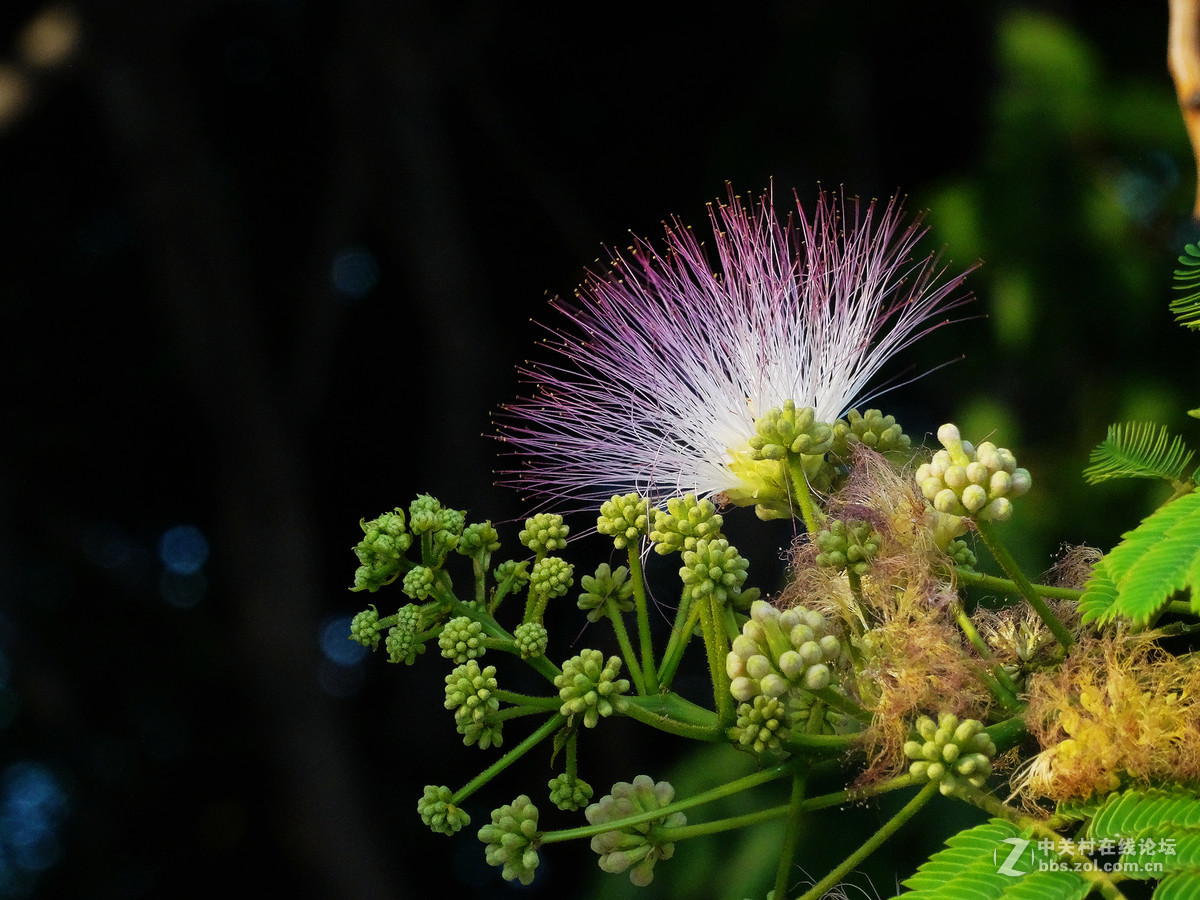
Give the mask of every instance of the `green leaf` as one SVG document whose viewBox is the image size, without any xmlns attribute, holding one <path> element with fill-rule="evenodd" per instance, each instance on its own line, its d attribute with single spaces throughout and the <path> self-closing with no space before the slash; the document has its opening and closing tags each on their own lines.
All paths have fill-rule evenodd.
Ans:
<svg viewBox="0 0 1200 900">
<path fill-rule="evenodd" d="M 1159 884 L 1153 895 L 1153 900 L 1200 900 L 1200 873 L 1190 872 L 1179 872 L 1165 877 Z"/>
<path fill-rule="evenodd" d="M 1091 884 L 1074 872 L 1048 870 L 1055 857 L 1041 848 L 1029 833 L 1004 820 L 994 819 L 959 833 L 947 840 L 945 849 L 937 852 L 902 884 L 911 890 L 901 896 L 905 900 L 1081 900 L 1090 890 Z"/>
<path fill-rule="evenodd" d="M 1200 249 L 1194 244 L 1187 244 L 1184 249 L 1186 254 L 1177 258 L 1180 265 L 1174 272 L 1174 288 L 1184 294 L 1171 302 L 1170 309 L 1180 324 L 1190 329 L 1200 329 Z"/>
<path fill-rule="evenodd" d="M 1184 470 L 1194 457 L 1194 452 L 1186 447 L 1181 437 L 1169 435 L 1167 427 L 1145 422 L 1130 422 L 1110 425 L 1105 440 L 1093 450 L 1083 476 L 1091 485 L 1117 478 L 1158 478 L 1170 481 L 1180 481 Z"/>
<path fill-rule="evenodd" d="M 1146 623 L 1180 590 L 1200 583 L 1200 493 L 1193 492 L 1165 505 L 1143 520 L 1138 527 L 1124 534 L 1121 542 L 1103 558 L 1084 587 L 1084 598 L 1096 620 L 1106 623 L 1121 615 L 1139 623 Z"/>
</svg>

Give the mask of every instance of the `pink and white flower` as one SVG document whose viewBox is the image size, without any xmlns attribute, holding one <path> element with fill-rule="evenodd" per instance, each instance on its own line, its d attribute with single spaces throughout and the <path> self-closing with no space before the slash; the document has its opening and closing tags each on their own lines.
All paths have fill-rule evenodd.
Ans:
<svg viewBox="0 0 1200 900">
<path fill-rule="evenodd" d="M 944 323 L 943 314 L 970 299 L 959 291 L 966 273 L 948 279 L 936 253 L 914 261 L 910 254 L 926 230 L 919 217 L 906 222 L 898 198 L 883 206 L 821 191 L 810 218 L 799 203 L 780 220 L 770 193 L 746 206 L 731 190 L 728 201 L 709 205 L 715 260 L 711 260 L 691 229 L 675 218 L 666 224 L 662 250 L 640 238 L 624 253 L 613 251 L 608 272 L 587 271 L 573 301 L 554 300 L 564 322 L 548 329 L 549 359 L 520 368 L 533 392 L 498 412 L 499 433 L 521 465 L 498 473 L 502 481 L 546 502 L 561 502 L 572 508 L 593 507 L 614 494 L 636 491 L 656 502 L 688 493 L 705 496 L 737 489 L 740 479 L 730 464 L 755 433 L 755 419 L 787 400 L 816 409 L 817 421 L 832 422 L 862 399 L 870 381 L 889 358 Z"/>
</svg>

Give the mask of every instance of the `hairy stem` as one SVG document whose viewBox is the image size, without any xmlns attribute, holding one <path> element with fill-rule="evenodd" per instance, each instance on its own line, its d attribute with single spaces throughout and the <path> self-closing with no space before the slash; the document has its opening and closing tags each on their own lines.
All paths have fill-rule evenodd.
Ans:
<svg viewBox="0 0 1200 900">
<path fill-rule="evenodd" d="M 615 601 L 610 596 L 605 602 L 605 612 L 611 623 L 627 667 L 639 696 L 647 693 L 645 682 L 641 668 L 637 660 L 620 612 Z"/>
<path fill-rule="evenodd" d="M 802 829 L 803 811 L 803 803 L 807 780 L 807 771 L 802 771 L 794 775 L 786 829 L 780 849 L 774 886 L 774 897 L 785 897 L 793 860 L 798 846 Z"/>
<path fill-rule="evenodd" d="M 567 722 L 566 718 L 557 712 L 552 716 L 535 731 L 519 744 L 453 794 L 452 803 L 457 806 L 531 749 Z"/>
<path fill-rule="evenodd" d="M 1068 630 L 1049 608 L 1045 601 L 1037 592 L 998 537 L 991 522 L 981 519 L 975 521 L 977 531 L 995 560 L 1012 580 L 1017 590 L 1032 607 L 1064 648 L 1069 649 L 1074 643 L 1074 639 Z"/>
<path fill-rule="evenodd" d="M 655 665 L 644 580 L 638 546 L 631 543 L 628 547 L 630 575 L 634 591 L 635 605 L 641 655 L 641 667 L 644 678 L 646 694 L 658 691 L 659 683 Z"/>
</svg>

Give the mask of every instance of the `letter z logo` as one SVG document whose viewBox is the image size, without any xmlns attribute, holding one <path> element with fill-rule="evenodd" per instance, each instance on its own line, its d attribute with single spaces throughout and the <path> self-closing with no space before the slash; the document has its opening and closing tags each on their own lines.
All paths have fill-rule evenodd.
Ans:
<svg viewBox="0 0 1200 900">
<path fill-rule="evenodd" d="M 1012 844 L 1013 849 L 1002 863 L 998 864 L 997 873 L 1012 877 L 1018 877 L 1028 873 L 1014 867 L 1014 865 L 1025 851 L 1030 843 L 1030 839 L 1011 837 L 1002 840 L 1001 843 Z M 993 854 L 994 862 L 996 859 L 996 850 Z"/>
</svg>

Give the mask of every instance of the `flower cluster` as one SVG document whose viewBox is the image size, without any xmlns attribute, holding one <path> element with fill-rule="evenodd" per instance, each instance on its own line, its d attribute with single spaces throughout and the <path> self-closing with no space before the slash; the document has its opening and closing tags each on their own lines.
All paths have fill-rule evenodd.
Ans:
<svg viewBox="0 0 1200 900">
<path fill-rule="evenodd" d="M 947 514 L 999 521 L 1007 520 L 1013 511 L 1010 497 L 1018 497 L 1029 491 L 1032 478 L 1027 470 L 1017 467 L 1015 458 L 1010 451 L 988 442 L 981 443 L 978 448 L 961 438 L 958 428 L 950 423 L 938 429 L 938 438 L 945 449 L 937 451 L 931 462 L 920 465 L 915 476 L 924 495 L 938 511 Z"/>
<path fill-rule="evenodd" d="M 590 622 L 597 622 L 612 609 L 619 613 L 627 612 L 633 609 L 633 582 L 628 580 L 629 570 L 622 565 L 613 571 L 608 563 L 601 563 L 597 568 L 594 576 L 582 576 L 581 585 L 584 589 L 577 601 L 578 608 L 587 612 L 587 617 Z"/>
<path fill-rule="evenodd" d="M 599 533 L 612 537 L 617 550 L 624 549 L 647 533 L 649 508 L 646 500 L 635 493 L 623 495 L 613 495 L 611 499 L 602 503 L 597 521 L 597 529 Z"/>
<path fill-rule="evenodd" d="M 455 719 L 458 730 L 463 736 L 465 745 L 478 744 L 481 749 L 502 745 L 502 722 L 492 718 L 499 708 L 499 700 L 493 695 L 498 688 L 495 666 L 491 666 L 481 669 L 478 663 L 472 659 L 454 669 L 445 679 L 445 708 L 455 712 Z"/>
<path fill-rule="evenodd" d="M 666 500 L 666 510 L 654 509 L 654 523 L 649 535 L 657 553 L 665 555 L 682 550 L 694 550 L 698 540 L 714 540 L 720 538 L 723 519 L 717 512 L 713 503 L 706 499 L 698 499 L 695 494 L 688 494 L 682 497 L 674 497 Z"/>
<path fill-rule="evenodd" d="M 485 857 L 489 865 L 502 867 L 502 877 L 507 881 L 517 880 L 526 885 L 531 883 L 540 860 L 538 854 L 538 810 L 527 795 L 519 795 L 511 805 L 505 805 L 491 812 L 491 823 L 480 828 L 478 838 L 485 843 Z"/>
<path fill-rule="evenodd" d="M 591 848 L 600 855 L 599 865 L 604 872 L 617 873 L 628 871 L 630 879 L 636 886 L 647 886 L 653 879 L 653 867 L 658 860 L 670 858 L 674 852 L 674 844 L 654 837 L 658 829 L 686 825 L 686 815 L 681 812 L 674 812 L 633 825 L 605 832 L 592 838 Z M 656 783 L 647 775 L 638 775 L 631 783 L 619 782 L 613 786 L 612 792 L 587 808 L 584 814 L 592 825 L 604 824 L 666 807 L 674 798 L 674 788 L 666 781 Z"/>
<path fill-rule="evenodd" d="M 894 451 L 905 452 L 911 447 L 911 440 L 904 432 L 893 416 L 885 416 L 879 409 L 868 409 L 864 415 L 856 409 L 851 409 L 833 425 L 833 440 L 830 453 L 842 460 L 849 458 L 854 447 L 862 445 L 880 453 Z"/>
<path fill-rule="evenodd" d="M 684 551 L 682 555 L 683 566 L 678 570 L 686 592 L 694 600 L 710 597 L 723 604 L 738 597 L 747 576 L 748 563 L 725 538 L 714 540 L 697 540 L 693 549 Z"/>
<path fill-rule="evenodd" d="M 769 194 L 747 205 L 731 190 L 728 202 L 711 206 L 713 262 L 692 230 L 676 220 L 667 225 L 664 251 L 638 239 L 628 254 L 612 252 L 610 272 L 588 273 L 573 302 L 555 300 L 566 321 L 546 342 L 557 358 L 522 370 L 535 392 L 499 412 L 500 437 L 521 463 L 500 477 L 524 492 L 585 508 L 611 498 L 614 487 L 636 491 L 654 505 L 671 496 L 727 494 L 753 504 L 757 499 L 736 493 L 743 481 L 735 463 L 749 453 L 757 420 L 775 408 L 811 409 L 815 423 L 834 423 L 860 396 L 890 356 L 947 321 L 943 314 L 967 299 L 958 294 L 963 276 L 946 279 L 935 255 L 914 259 L 914 248 L 925 230 L 917 220 L 907 224 L 897 199 L 882 206 L 821 192 L 811 213 L 798 204 L 780 216 Z"/>
<path fill-rule="evenodd" d="M 975 719 L 966 719 L 960 722 L 957 716 L 943 711 L 936 724 L 929 716 L 920 716 L 914 725 L 921 739 L 906 742 L 903 749 L 905 756 L 914 761 L 908 769 L 913 776 L 938 783 L 940 792 L 945 795 L 951 795 L 965 783 L 977 788 L 982 787 L 992 772 L 991 759 L 996 754 L 996 747 L 981 722 Z"/>
<path fill-rule="evenodd" d="M 417 810 L 424 824 L 434 832 L 449 835 L 453 835 L 470 823 L 470 816 L 465 811 L 453 804 L 453 793 L 448 786 L 426 785 L 422 797 L 418 802 Z"/>
<path fill-rule="evenodd" d="M 623 702 L 619 695 L 629 690 L 630 682 L 626 679 L 617 678 L 622 665 L 619 657 L 613 655 L 606 661 L 599 650 L 585 650 L 580 654 L 564 662 L 561 675 L 555 677 L 554 684 L 558 689 L 562 705 L 560 709 L 562 715 L 570 717 L 582 714 L 584 727 L 593 728 L 598 724 L 599 717 L 606 717 L 619 710 Z"/>
<path fill-rule="evenodd" d="M 819 552 L 815 560 L 817 564 L 839 571 L 846 570 L 858 576 L 865 575 L 870 569 L 872 561 L 879 552 L 881 537 L 869 523 L 851 520 L 833 519 L 828 521 L 818 534 L 815 541 Z"/>
<path fill-rule="evenodd" d="M 831 682 L 831 668 L 842 655 L 841 643 L 824 616 L 797 606 L 781 612 L 769 603 L 759 600 L 751 605 L 750 618 L 743 626 L 741 634 L 734 640 L 726 662 L 726 670 L 731 679 L 731 692 L 738 701 L 747 702 L 760 695 L 782 699 L 797 688 L 817 691 L 826 688 Z"/>
</svg>

